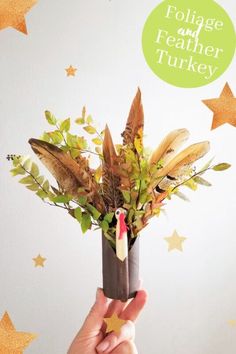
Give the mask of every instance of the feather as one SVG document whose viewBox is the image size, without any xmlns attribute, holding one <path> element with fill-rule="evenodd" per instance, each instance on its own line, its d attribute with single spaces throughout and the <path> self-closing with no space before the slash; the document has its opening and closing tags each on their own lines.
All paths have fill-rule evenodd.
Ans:
<svg viewBox="0 0 236 354">
<path fill-rule="evenodd" d="M 119 190 L 120 184 L 120 177 L 118 174 L 119 169 L 118 166 L 118 158 L 112 139 L 108 126 L 106 125 L 104 134 L 103 149 L 103 157 L 104 159 L 102 169 L 103 199 L 105 203 L 107 210 L 111 211 L 116 209 L 123 204 L 123 197 L 121 191 Z"/>
<path fill-rule="evenodd" d="M 42 162 L 56 179 L 59 185 L 63 191 L 74 196 L 79 197 L 78 188 L 84 188 L 88 202 L 93 204 L 101 213 L 104 209 L 104 204 L 101 197 L 98 192 L 98 185 L 94 180 L 85 158 L 78 156 L 76 161 L 70 157 L 70 155 L 59 148 L 47 142 L 32 138 L 29 141 L 29 142 L 33 150 Z"/>
<path fill-rule="evenodd" d="M 209 151 L 210 145 L 208 141 L 198 143 L 194 144 L 188 147 L 179 153 L 165 166 L 157 171 L 155 174 L 154 182 L 151 184 L 152 188 L 157 187 L 159 192 L 166 189 L 169 185 L 177 183 L 179 178 L 183 178 L 186 174 L 187 171 L 189 171 L 189 167 L 196 161 L 201 158 Z M 159 178 L 159 182 L 155 181 L 155 180 Z"/>
<path fill-rule="evenodd" d="M 187 129 L 178 129 L 169 133 L 162 141 L 158 147 L 153 153 L 150 158 L 149 164 L 157 164 L 160 160 L 163 167 L 164 166 L 170 161 L 173 156 L 184 142 L 188 139 L 189 135 L 189 133 Z"/>
<path fill-rule="evenodd" d="M 138 89 L 137 93 L 133 101 L 129 114 L 124 132 L 120 135 L 123 137 L 123 145 L 130 144 L 130 143 L 134 144 L 135 138 L 139 134 L 140 130 L 143 130 L 144 122 L 144 117 L 143 108 L 141 100 L 141 92 L 139 88 Z"/>
</svg>

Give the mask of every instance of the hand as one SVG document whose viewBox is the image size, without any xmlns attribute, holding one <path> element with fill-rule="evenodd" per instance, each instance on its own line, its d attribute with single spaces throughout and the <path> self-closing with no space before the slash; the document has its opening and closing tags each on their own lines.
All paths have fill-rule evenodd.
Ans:
<svg viewBox="0 0 236 354">
<path fill-rule="evenodd" d="M 125 302 L 125 303 L 118 300 L 112 300 L 112 301 L 105 297 L 102 289 L 98 288 L 96 296 L 96 300 L 79 332 L 74 339 L 67 353 L 68 354 L 95 354 L 100 353 L 123 354 L 136 354 L 137 350 L 133 342 L 135 333 L 134 321 L 135 321 L 145 304 L 147 297 L 147 293 L 143 290 L 139 290 L 135 298 L 130 301 Z M 111 317 L 113 313 L 117 313 L 118 317 L 127 321 L 122 327 L 119 336 L 113 332 L 106 335 L 105 330 L 106 326 L 103 320 L 106 317 Z"/>
</svg>

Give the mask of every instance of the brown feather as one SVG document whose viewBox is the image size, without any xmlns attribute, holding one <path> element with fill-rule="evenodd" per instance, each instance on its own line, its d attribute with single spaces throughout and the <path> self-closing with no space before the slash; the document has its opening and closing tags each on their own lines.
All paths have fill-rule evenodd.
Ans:
<svg viewBox="0 0 236 354">
<path fill-rule="evenodd" d="M 33 150 L 42 162 L 45 165 L 55 178 L 63 191 L 76 197 L 79 196 L 78 188 L 82 187 L 85 190 L 88 201 L 92 203 L 101 213 L 104 209 L 104 204 L 101 197 L 98 192 L 98 185 L 94 180 L 87 164 L 84 157 L 78 156 L 77 158 L 77 162 L 70 157 L 70 155 L 59 148 L 47 142 L 37 139 L 31 138 L 29 142 Z"/>
<path fill-rule="evenodd" d="M 104 134 L 103 149 L 103 155 L 104 159 L 102 168 L 103 168 L 102 178 L 103 186 L 103 199 L 108 211 L 114 210 L 123 205 L 123 197 L 121 191 L 119 190 L 120 184 L 120 177 L 118 173 L 118 158 L 112 139 L 108 126 L 106 125 Z"/>
<path fill-rule="evenodd" d="M 135 137 L 139 134 L 140 129 L 143 130 L 144 122 L 144 117 L 143 108 L 141 100 L 141 92 L 139 88 L 138 89 L 137 93 L 133 101 L 129 114 L 124 132 L 121 134 L 123 138 L 123 145 L 130 144 L 130 143 L 134 144 Z"/>
</svg>

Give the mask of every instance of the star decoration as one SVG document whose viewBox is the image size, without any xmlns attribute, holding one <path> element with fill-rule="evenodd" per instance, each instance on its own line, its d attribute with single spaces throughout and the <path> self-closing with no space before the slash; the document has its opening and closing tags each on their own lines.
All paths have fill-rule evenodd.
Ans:
<svg viewBox="0 0 236 354">
<path fill-rule="evenodd" d="M 219 98 L 203 100 L 202 102 L 210 109 L 212 110 L 214 114 L 213 119 L 211 130 L 212 130 L 226 123 L 228 123 L 235 127 L 236 127 L 236 100 L 228 83 L 226 83 L 221 93 Z"/>
<path fill-rule="evenodd" d="M 104 318 L 105 323 L 107 324 L 106 333 L 112 332 L 113 331 L 118 334 L 119 334 L 121 328 L 126 322 L 127 321 L 120 319 L 115 313 L 109 318 Z"/>
<path fill-rule="evenodd" d="M 38 0 L 0 0 L 0 30 L 9 27 L 11 27 L 25 34 L 27 34 L 27 29 L 26 25 L 25 18 L 26 13 L 30 10 L 37 1 Z"/>
<path fill-rule="evenodd" d="M 21 354 L 24 352 L 23 351 L 36 336 L 35 334 L 23 332 L 17 332 L 7 312 L 6 311 L 0 322 L 0 354 Z"/>
<path fill-rule="evenodd" d="M 44 267 L 44 263 L 46 260 L 46 258 L 41 257 L 40 253 L 36 258 L 33 258 L 33 259 L 35 263 L 35 267 L 39 266 Z"/>
<path fill-rule="evenodd" d="M 184 237 L 179 236 L 176 229 L 171 237 L 166 237 L 164 238 L 168 243 L 169 244 L 168 251 L 174 250 L 175 249 L 181 251 L 183 251 L 182 247 L 182 243 L 187 239 Z"/>
<path fill-rule="evenodd" d="M 67 73 L 67 76 L 75 76 L 75 74 L 77 70 L 78 69 L 74 68 L 71 64 L 69 67 L 65 69 Z"/>
<path fill-rule="evenodd" d="M 236 327 L 236 320 L 229 320 L 228 323 L 230 326 L 235 327 Z"/>
</svg>

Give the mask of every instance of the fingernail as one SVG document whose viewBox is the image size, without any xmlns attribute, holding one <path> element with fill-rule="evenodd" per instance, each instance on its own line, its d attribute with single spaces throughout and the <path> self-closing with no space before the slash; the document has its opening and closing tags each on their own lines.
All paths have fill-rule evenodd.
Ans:
<svg viewBox="0 0 236 354">
<path fill-rule="evenodd" d="M 102 342 L 96 347 L 97 351 L 102 352 L 103 352 L 108 349 L 109 345 L 109 342 L 107 341 L 103 341 L 105 342 Z"/>
</svg>

